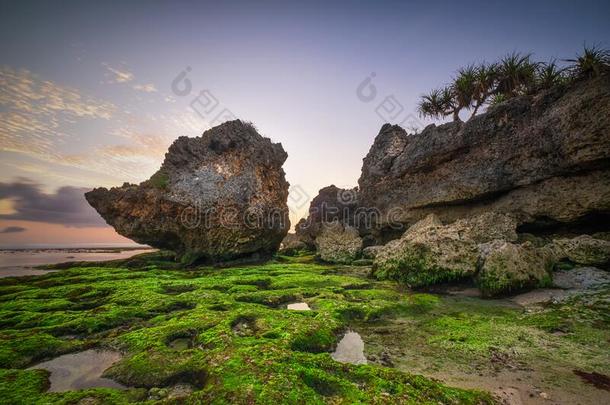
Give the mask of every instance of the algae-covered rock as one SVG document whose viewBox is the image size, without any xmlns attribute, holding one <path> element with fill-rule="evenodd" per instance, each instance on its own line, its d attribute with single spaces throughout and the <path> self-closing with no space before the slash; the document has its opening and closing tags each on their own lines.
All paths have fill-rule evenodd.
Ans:
<svg viewBox="0 0 610 405">
<path fill-rule="evenodd" d="M 410 227 L 400 239 L 388 242 L 378 253 L 374 262 L 374 275 L 382 280 L 386 278 L 402 281 L 414 287 L 419 287 L 475 275 L 479 258 L 478 244 L 501 238 L 505 240 L 516 240 L 517 236 L 515 232 L 516 224 L 512 218 L 498 213 L 491 212 L 461 220 L 445 226 L 433 213 Z"/>
<path fill-rule="evenodd" d="M 582 235 L 571 239 L 554 239 L 552 246 L 554 251 L 558 259 L 567 259 L 575 263 L 586 265 L 607 265 L 610 261 L 610 241 L 594 238 L 588 235 Z"/>
<path fill-rule="evenodd" d="M 550 275 L 554 262 L 554 257 L 551 251 L 545 248 L 538 248 L 528 242 L 521 244 L 515 244 L 501 240 L 496 240 L 492 242 L 480 245 L 482 264 L 476 279 L 478 287 L 485 296 L 493 296 L 523 289 L 544 286 L 550 282 Z"/>
<path fill-rule="evenodd" d="M 315 240 L 315 244 L 317 249 L 318 255 L 322 260 L 335 263 L 350 263 L 358 257 L 362 248 L 362 240 L 359 235 L 358 230 L 348 225 L 336 221 L 328 223 L 322 223 L 320 233 Z"/>
<path fill-rule="evenodd" d="M 375 245 L 377 246 L 369 246 L 365 247 L 362 251 L 362 257 L 365 259 L 375 259 L 378 253 L 382 250 L 384 246 L 380 245 Z"/>
<path fill-rule="evenodd" d="M 478 250 L 476 242 L 461 231 L 461 226 L 443 226 L 435 216 L 429 216 L 406 231 L 400 239 L 391 241 L 384 246 L 378 253 L 374 261 L 373 274 L 380 279 L 391 279 L 403 282 L 413 287 L 419 287 L 445 281 L 463 278 L 475 275 L 478 256 Z"/>
<path fill-rule="evenodd" d="M 140 243 L 177 252 L 183 263 L 202 259 L 212 262 L 246 258 L 265 258 L 275 253 L 289 228 L 287 201 L 288 187 L 282 166 L 287 156 L 281 145 L 261 136 L 252 125 L 235 119 L 203 132 L 202 136 L 194 138 L 180 137 L 170 146 L 160 170 L 148 180 L 138 185 L 125 184 L 111 189 L 97 188 L 86 194 L 86 199 L 118 233 Z"/>
</svg>

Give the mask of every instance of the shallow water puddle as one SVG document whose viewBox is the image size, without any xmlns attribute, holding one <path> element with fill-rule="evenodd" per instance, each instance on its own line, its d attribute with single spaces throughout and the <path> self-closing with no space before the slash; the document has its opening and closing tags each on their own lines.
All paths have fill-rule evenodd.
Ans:
<svg viewBox="0 0 610 405">
<path fill-rule="evenodd" d="M 300 303 L 296 303 L 288 304 L 287 307 L 288 310 L 297 310 L 306 311 L 311 310 L 307 303 L 303 302 L 298 302 Z"/>
<path fill-rule="evenodd" d="M 77 353 L 67 354 L 31 367 L 28 369 L 44 369 L 50 371 L 50 387 L 49 392 L 62 392 L 81 389 L 99 387 L 122 389 L 128 388 L 110 379 L 101 377 L 104 371 L 122 358 L 121 354 L 117 352 L 105 350 L 96 350 L 92 349 Z"/>
<path fill-rule="evenodd" d="M 356 332 L 349 330 L 339 342 L 335 351 L 331 355 L 337 362 L 356 364 L 366 364 L 367 360 L 364 354 L 364 343 L 360 335 Z"/>
<path fill-rule="evenodd" d="M 171 341 L 168 346 L 172 349 L 180 351 L 182 350 L 186 350 L 192 348 L 192 339 L 190 338 L 178 338 Z"/>
</svg>

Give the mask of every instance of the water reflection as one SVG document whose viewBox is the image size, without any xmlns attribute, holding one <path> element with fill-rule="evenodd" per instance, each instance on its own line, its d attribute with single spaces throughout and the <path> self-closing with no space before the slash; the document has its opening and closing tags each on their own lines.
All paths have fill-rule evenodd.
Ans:
<svg viewBox="0 0 610 405">
<path fill-rule="evenodd" d="M 121 354 L 117 352 L 105 350 L 92 350 L 94 349 L 76 353 L 64 355 L 51 360 L 38 364 L 28 369 L 44 369 L 50 371 L 50 387 L 49 392 L 62 392 L 81 389 L 97 387 L 101 387 L 121 389 L 126 389 L 126 387 L 110 379 L 101 377 L 104 371 L 121 359 Z"/>
<path fill-rule="evenodd" d="M 364 354 L 364 343 L 360 335 L 356 332 L 349 330 L 339 342 L 335 351 L 332 355 L 333 359 L 339 362 L 355 364 L 366 364 L 367 360 Z"/>
<path fill-rule="evenodd" d="M 301 310 L 306 311 L 311 310 L 307 303 L 303 302 L 298 302 L 300 303 L 295 303 L 289 304 L 287 305 L 287 309 L 292 310 Z"/>
</svg>

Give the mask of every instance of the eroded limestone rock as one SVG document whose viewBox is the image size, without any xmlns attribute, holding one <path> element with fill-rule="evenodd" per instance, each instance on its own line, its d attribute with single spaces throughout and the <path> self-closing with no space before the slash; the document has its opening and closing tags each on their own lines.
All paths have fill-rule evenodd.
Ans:
<svg viewBox="0 0 610 405">
<path fill-rule="evenodd" d="M 125 184 L 111 189 L 97 188 L 86 194 L 87 200 L 118 233 L 137 242 L 174 251 L 187 263 L 200 259 L 210 262 L 247 258 L 259 259 L 271 256 L 278 248 L 289 228 L 287 201 L 288 187 L 282 166 L 287 156 L 281 145 L 259 135 L 253 125 L 234 120 L 205 131 L 202 136 L 194 138 L 180 137 L 170 146 L 160 170 L 148 180 L 138 185 Z"/>
</svg>

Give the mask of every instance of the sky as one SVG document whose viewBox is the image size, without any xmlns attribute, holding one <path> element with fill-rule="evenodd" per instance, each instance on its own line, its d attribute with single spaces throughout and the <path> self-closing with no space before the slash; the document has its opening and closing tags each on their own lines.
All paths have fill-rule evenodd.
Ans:
<svg viewBox="0 0 610 405">
<path fill-rule="evenodd" d="M 387 121 L 415 131 L 432 122 L 416 116 L 418 96 L 449 81 L 458 68 L 474 62 L 493 61 L 512 51 L 527 52 L 542 61 L 574 57 L 585 44 L 610 48 L 609 1 L 419 1 L 315 1 L 301 2 L 279 1 L 99 1 L 0 1 L 0 213 L 0 247 L 42 245 L 131 243 L 114 232 L 83 199 L 83 193 L 92 188 L 142 182 L 158 169 L 171 142 L 179 136 L 199 136 L 205 130 L 233 117 L 253 122 L 261 134 L 281 143 L 289 156 L 283 167 L 291 187 L 288 200 L 292 224 L 307 213 L 309 202 L 322 187 L 332 184 L 342 187 L 356 187 L 363 160 L 381 126 Z M 200 107 L 212 99 L 209 109 Z"/>
</svg>

